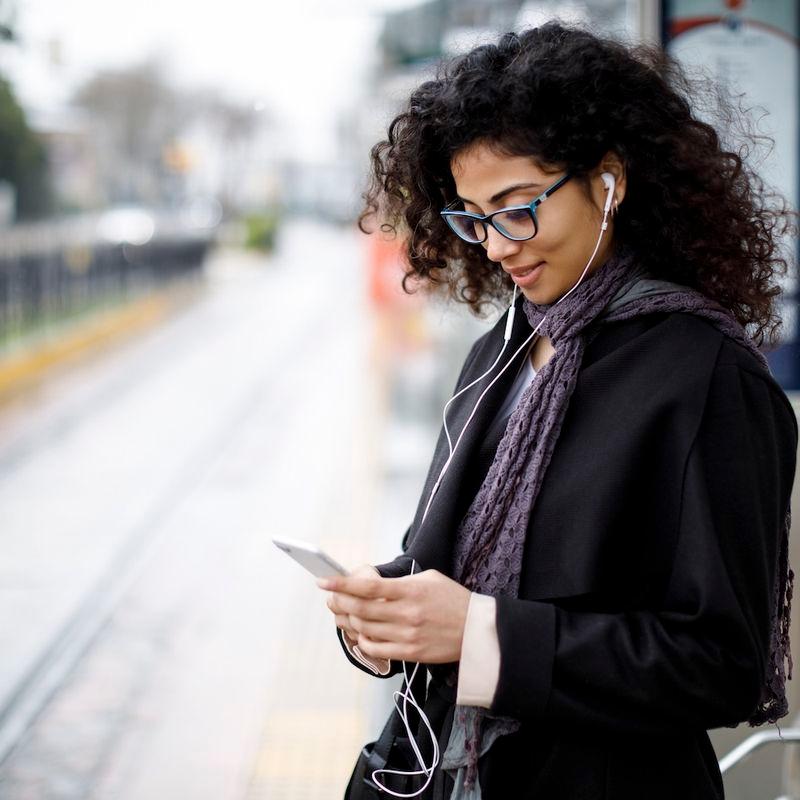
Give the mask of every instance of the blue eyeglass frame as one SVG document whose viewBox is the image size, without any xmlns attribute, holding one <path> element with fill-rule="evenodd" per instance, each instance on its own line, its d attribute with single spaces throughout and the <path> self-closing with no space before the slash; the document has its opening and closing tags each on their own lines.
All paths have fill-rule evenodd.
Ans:
<svg viewBox="0 0 800 800">
<path fill-rule="evenodd" d="M 573 176 L 571 173 L 566 173 L 527 205 L 511 206 L 499 209 L 487 215 L 480 215 L 472 212 L 451 210 L 451 206 L 461 201 L 457 198 L 449 204 L 440 213 L 454 233 L 463 240 L 471 244 L 482 244 L 488 237 L 487 223 L 507 239 L 514 241 L 526 241 L 535 237 L 538 232 L 538 221 L 535 209 Z M 493 222 L 493 217 L 503 212 L 525 210 L 530 214 L 534 227 L 533 235 L 520 238 L 512 237 Z M 484 224 L 484 237 L 476 241 L 464 237 L 450 220 L 454 217 L 467 218 Z"/>
</svg>

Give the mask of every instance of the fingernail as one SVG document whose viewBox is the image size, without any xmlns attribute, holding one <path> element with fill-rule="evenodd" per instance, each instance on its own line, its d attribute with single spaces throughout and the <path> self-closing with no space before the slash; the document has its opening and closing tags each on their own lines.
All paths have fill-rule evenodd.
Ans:
<svg viewBox="0 0 800 800">
<path fill-rule="evenodd" d="M 329 589 L 332 585 L 332 581 L 328 579 L 322 578 L 317 579 L 317 584 L 320 588 L 325 589 Z"/>
</svg>

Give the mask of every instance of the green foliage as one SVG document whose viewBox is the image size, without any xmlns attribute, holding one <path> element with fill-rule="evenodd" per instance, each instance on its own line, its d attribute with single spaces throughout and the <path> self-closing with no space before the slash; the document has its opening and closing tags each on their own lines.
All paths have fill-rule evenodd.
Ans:
<svg viewBox="0 0 800 800">
<path fill-rule="evenodd" d="M 278 212 L 274 210 L 247 214 L 243 219 L 246 232 L 245 245 L 249 248 L 271 251 L 274 247 L 280 219 Z"/>
<path fill-rule="evenodd" d="M 0 180 L 6 180 L 16 189 L 17 218 L 27 219 L 45 216 L 53 208 L 46 151 L 44 145 L 28 125 L 24 112 L 18 102 L 8 81 L 0 77 Z"/>
</svg>

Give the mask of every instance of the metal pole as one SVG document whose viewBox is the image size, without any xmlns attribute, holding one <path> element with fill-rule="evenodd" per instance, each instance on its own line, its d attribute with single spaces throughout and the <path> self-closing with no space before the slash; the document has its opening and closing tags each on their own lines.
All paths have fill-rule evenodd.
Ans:
<svg viewBox="0 0 800 800">
<path fill-rule="evenodd" d="M 723 774 L 754 751 L 766 745 L 774 742 L 791 743 L 800 743 L 800 728 L 790 728 L 783 731 L 777 731 L 769 730 L 756 733 L 747 738 L 719 761 L 720 771 Z"/>
<path fill-rule="evenodd" d="M 638 35 L 642 41 L 661 44 L 662 30 L 662 0 L 636 0 L 636 23 Z"/>
</svg>

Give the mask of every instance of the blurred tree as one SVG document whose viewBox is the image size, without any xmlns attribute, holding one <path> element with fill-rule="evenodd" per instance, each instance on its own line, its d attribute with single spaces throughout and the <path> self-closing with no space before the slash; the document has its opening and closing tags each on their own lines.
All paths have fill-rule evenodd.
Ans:
<svg viewBox="0 0 800 800">
<path fill-rule="evenodd" d="M 236 198 L 252 167 L 253 143 L 259 131 L 272 123 L 270 116 L 258 105 L 238 103 L 222 96 L 215 90 L 200 90 L 193 97 L 193 105 L 199 118 L 201 118 L 207 135 L 217 142 L 222 164 L 218 194 L 226 215 L 234 211 L 237 205 Z"/>
<path fill-rule="evenodd" d="M 195 103 L 199 112 L 206 116 L 218 130 L 219 135 L 223 140 L 236 142 L 249 139 L 255 132 L 258 125 L 266 121 L 253 106 L 238 104 L 224 98 L 214 91 L 198 93 L 195 98 Z"/>
<path fill-rule="evenodd" d="M 11 185 L 15 196 L 16 217 L 23 220 L 41 217 L 51 212 L 53 204 L 46 150 L 42 142 L 31 128 L 9 82 L 0 74 L 0 181 Z M 0 43 L 16 41 L 16 4 L 7 0 L 0 0 Z"/>
<path fill-rule="evenodd" d="M 164 77 L 162 65 L 157 61 L 148 61 L 129 68 L 101 71 L 76 90 L 72 101 L 87 112 L 96 123 L 101 172 L 110 202 L 141 202 L 153 204 L 164 200 L 164 187 L 170 177 L 163 158 L 164 151 L 192 117 L 192 109 L 188 97 L 173 88 Z"/>
<path fill-rule="evenodd" d="M 42 142 L 31 129 L 8 81 L 0 76 L 0 181 L 6 181 L 14 188 L 16 195 L 16 216 L 20 219 L 29 219 L 45 216 L 52 211 L 52 197 L 46 151 Z"/>
<path fill-rule="evenodd" d="M 251 107 L 238 105 L 209 89 L 177 89 L 166 78 L 164 69 L 158 60 L 150 60 L 132 67 L 100 72 L 76 90 L 73 101 L 93 118 L 97 130 L 100 167 L 109 200 L 113 202 L 171 203 L 181 199 L 180 183 L 194 166 L 190 155 L 181 144 L 181 134 L 200 118 L 205 129 L 217 142 L 223 153 L 254 134 L 257 116 Z"/>
</svg>

